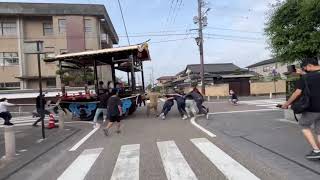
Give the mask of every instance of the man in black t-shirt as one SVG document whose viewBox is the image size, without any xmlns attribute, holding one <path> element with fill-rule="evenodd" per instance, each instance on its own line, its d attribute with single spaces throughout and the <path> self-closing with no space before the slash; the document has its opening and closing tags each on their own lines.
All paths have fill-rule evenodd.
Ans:
<svg viewBox="0 0 320 180">
<path fill-rule="evenodd" d="M 98 97 L 99 103 L 96 111 L 95 114 L 93 122 L 94 122 L 94 128 L 96 128 L 97 124 L 97 123 L 98 118 L 102 112 L 103 116 L 103 122 L 105 122 L 107 118 L 107 105 L 109 97 L 109 93 L 107 91 L 103 94 L 102 94 Z"/>
<path fill-rule="evenodd" d="M 310 90 L 310 98 L 311 102 L 309 107 L 306 112 L 302 113 L 302 117 L 299 120 L 299 124 L 302 128 L 302 131 L 305 137 L 313 149 L 310 154 L 306 155 L 306 159 L 319 159 L 320 157 L 320 99 L 320 67 L 316 58 L 308 58 L 302 61 L 301 67 L 304 71 L 299 70 L 300 74 L 304 75 L 297 83 L 296 91 L 292 95 L 289 99 L 281 108 L 286 109 L 302 94 L 307 84 Z M 317 138 L 314 137 L 312 131 L 311 126 L 314 125 L 315 134 L 317 135 Z M 306 84 L 305 82 L 306 79 Z"/>
<path fill-rule="evenodd" d="M 108 100 L 107 109 L 108 117 L 110 121 L 109 122 L 104 130 L 105 135 L 108 136 L 109 134 L 109 130 L 112 126 L 114 122 L 117 122 L 117 131 L 116 131 L 119 135 L 120 131 L 120 122 L 122 114 L 121 100 L 120 99 L 117 92 L 117 89 L 114 88 L 111 93 L 111 97 Z"/>
</svg>

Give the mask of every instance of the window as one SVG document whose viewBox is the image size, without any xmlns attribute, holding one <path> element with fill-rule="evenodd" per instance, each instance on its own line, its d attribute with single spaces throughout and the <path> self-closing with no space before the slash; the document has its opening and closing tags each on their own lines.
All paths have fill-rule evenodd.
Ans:
<svg viewBox="0 0 320 180">
<path fill-rule="evenodd" d="M 4 53 L 0 53 L 0 65 L 3 66 L 19 65 L 19 60 L 18 53 L 16 52 L 2 52 Z"/>
<path fill-rule="evenodd" d="M 16 22 L 2 22 L 0 23 L 1 25 L 1 35 L 5 36 L 6 35 L 16 35 L 17 33 L 17 27 Z"/>
<path fill-rule="evenodd" d="M 263 68 L 263 72 L 269 72 L 273 70 L 273 67 L 269 66 L 264 66 Z"/>
<path fill-rule="evenodd" d="M 58 19 L 58 25 L 60 34 L 61 33 L 66 32 L 66 19 Z"/>
<path fill-rule="evenodd" d="M 0 84 L 0 88 L 7 88 L 16 89 L 20 88 L 20 82 L 3 82 L 1 83 Z"/>
<path fill-rule="evenodd" d="M 9 83 L 5 83 L 5 87 L 8 88 L 20 88 L 20 82 L 7 82 Z"/>
<path fill-rule="evenodd" d="M 90 19 L 85 19 L 84 22 L 84 31 L 87 32 L 92 32 L 92 20 Z"/>
<path fill-rule="evenodd" d="M 51 23 L 43 23 L 43 35 L 45 36 L 49 35 L 53 35 L 53 24 Z"/>
<path fill-rule="evenodd" d="M 48 88 L 55 88 L 56 86 L 56 79 L 48 79 L 46 83 Z"/>
</svg>

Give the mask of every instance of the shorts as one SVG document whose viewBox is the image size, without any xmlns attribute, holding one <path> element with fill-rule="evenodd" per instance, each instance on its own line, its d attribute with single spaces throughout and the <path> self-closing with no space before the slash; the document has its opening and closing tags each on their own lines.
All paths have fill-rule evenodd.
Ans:
<svg viewBox="0 0 320 180">
<path fill-rule="evenodd" d="M 320 112 L 304 112 L 306 113 L 302 113 L 302 115 L 300 119 L 299 120 L 299 125 L 303 128 L 311 128 L 312 125 L 314 125 L 314 129 L 316 134 L 319 135 L 320 135 Z"/>
<path fill-rule="evenodd" d="M 120 122 L 121 121 L 121 117 L 119 116 L 110 116 L 109 118 L 110 122 Z"/>
</svg>

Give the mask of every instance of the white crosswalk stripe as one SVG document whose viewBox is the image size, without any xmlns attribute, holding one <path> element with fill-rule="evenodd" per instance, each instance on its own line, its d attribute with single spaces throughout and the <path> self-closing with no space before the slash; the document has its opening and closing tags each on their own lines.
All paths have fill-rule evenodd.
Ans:
<svg viewBox="0 0 320 180">
<path fill-rule="evenodd" d="M 285 100 L 284 98 L 279 98 L 277 99 L 267 99 L 257 100 L 241 101 L 238 103 L 240 104 L 253 105 L 259 107 L 266 107 L 272 109 L 276 109 L 276 107 L 278 104 L 282 104 L 286 101 Z"/>
<path fill-rule="evenodd" d="M 233 159 L 219 148 L 209 141 L 208 139 L 204 138 L 199 138 L 197 139 L 191 139 L 192 143 L 214 164 L 226 177 L 229 180 L 238 180 L 242 179 L 249 180 L 259 180 L 259 178 L 254 175 L 248 170 L 239 163 Z"/>
<path fill-rule="evenodd" d="M 33 124 L 38 118 L 39 117 L 25 116 L 22 116 L 18 117 L 13 117 L 11 120 L 12 123 L 16 126 L 28 126 Z M 46 124 L 48 120 L 49 122 L 49 117 L 47 116 L 45 116 L 45 122 Z M 0 125 L 0 127 L 3 127 L 3 125 Z M 57 120 L 57 117 L 54 118 Z"/>
<path fill-rule="evenodd" d="M 139 143 L 134 145 L 128 145 L 122 146 L 112 175 L 111 180 L 139 180 L 139 163 L 140 151 L 140 147 Z"/>
<path fill-rule="evenodd" d="M 203 166 L 210 166 L 215 167 L 225 175 L 226 179 L 231 180 L 245 179 L 248 180 L 261 180 L 239 163 L 232 158 L 206 138 L 189 139 L 195 145 L 193 146 L 194 150 L 199 150 L 199 157 L 203 155 L 209 159 L 212 164 L 203 164 Z M 168 180 L 197 180 L 198 178 L 174 141 L 162 141 L 156 143 L 166 176 Z M 121 146 L 110 180 L 139 180 L 141 175 L 139 173 L 140 169 L 140 144 L 133 144 L 131 145 L 125 145 Z M 75 179 L 85 179 L 95 161 L 99 161 L 98 157 L 104 149 L 102 148 L 95 149 L 88 149 L 83 151 L 58 178 L 58 180 Z M 111 161 L 107 164 L 113 164 Z"/>
<path fill-rule="evenodd" d="M 170 180 L 197 180 L 197 178 L 180 151 L 174 141 L 166 141 L 162 142 L 157 142 L 158 147 L 164 167 L 167 177 Z"/>
<path fill-rule="evenodd" d="M 57 180 L 69 180 L 73 179 L 76 180 L 80 180 L 84 179 L 87 174 L 91 168 L 92 166 L 99 156 L 103 149 L 104 148 L 99 148 L 97 149 L 92 149 L 84 150 L 76 160 L 69 166 Z"/>
</svg>

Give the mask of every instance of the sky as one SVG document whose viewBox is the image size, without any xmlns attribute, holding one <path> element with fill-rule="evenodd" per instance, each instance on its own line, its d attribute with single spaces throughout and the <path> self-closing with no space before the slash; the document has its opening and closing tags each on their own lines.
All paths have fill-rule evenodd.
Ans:
<svg viewBox="0 0 320 180">
<path fill-rule="evenodd" d="M 199 50 L 195 40 L 197 36 L 196 25 L 193 21 L 194 16 L 197 16 L 197 0 L 120 0 L 131 44 L 135 44 L 150 40 L 149 47 L 152 60 L 144 64 L 145 72 L 145 80 L 147 83 L 151 80 L 166 75 L 174 75 L 183 70 L 187 64 L 199 64 Z M 204 31 L 204 59 L 205 63 L 233 63 L 243 68 L 249 65 L 273 57 L 267 43 L 267 38 L 264 34 L 264 29 L 271 9 L 271 5 L 276 0 L 203 0 L 207 2 L 207 7 L 211 9 L 207 14 L 208 24 Z M 13 2 L 73 3 L 96 4 L 104 4 L 119 36 L 120 42 L 114 47 L 128 45 L 119 7 L 117 0 L 70 0 L 66 1 L 60 0 L 22 0 L 24 1 L 15 0 Z M 118 75 L 124 78 L 123 74 Z M 137 81 L 141 80 L 140 76 Z"/>
</svg>

